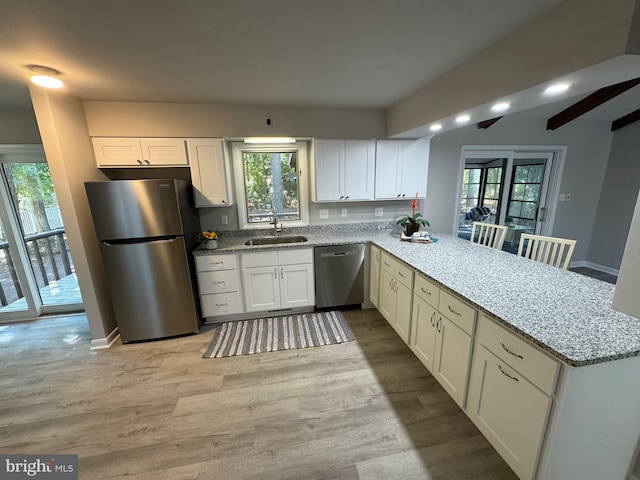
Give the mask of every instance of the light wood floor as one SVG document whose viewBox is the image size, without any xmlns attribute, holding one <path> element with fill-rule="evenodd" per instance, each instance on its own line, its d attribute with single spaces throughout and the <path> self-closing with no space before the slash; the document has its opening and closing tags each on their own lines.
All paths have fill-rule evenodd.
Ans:
<svg viewBox="0 0 640 480">
<path fill-rule="evenodd" d="M 147 343 L 115 346 L 109 350 L 89 351 L 89 331 L 84 316 L 58 318 L 0 326 L 0 453 L 44 454 L 63 453 L 80 454 L 80 479 L 213 479 L 217 480 L 274 479 L 280 480 L 351 479 L 513 480 L 517 478 L 468 419 L 375 310 L 345 312 L 357 340 L 347 344 L 222 359 L 201 359 L 212 333 Z"/>
</svg>

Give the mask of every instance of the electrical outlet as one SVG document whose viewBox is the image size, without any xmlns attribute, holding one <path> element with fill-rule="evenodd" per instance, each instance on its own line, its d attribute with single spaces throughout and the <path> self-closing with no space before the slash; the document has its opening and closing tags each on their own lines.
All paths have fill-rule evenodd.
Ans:
<svg viewBox="0 0 640 480">
<path fill-rule="evenodd" d="M 347 217 L 347 210 L 348 209 L 344 208 L 342 210 L 342 217 Z"/>
<path fill-rule="evenodd" d="M 319 218 L 322 219 L 328 219 L 329 217 L 329 210 L 327 209 L 320 209 L 319 212 Z"/>
<path fill-rule="evenodd" d="M 566 201 L 566 194 L 560 194 L 558 200 L 559 202 L 563 202 Z"/>
<path fill-rule="evenodd" d="M 375 217 L 379 217 L 383 216 L 383 208 L 381 207 L 376 207 L 374 211 L 374 215 Z"/>
<path fill-rule="evenodd" d="M 221 215 L 221 222 L 223 225 L 227 225 L 228 223 L 228 219 L 227 215 Z"/>
</svg>

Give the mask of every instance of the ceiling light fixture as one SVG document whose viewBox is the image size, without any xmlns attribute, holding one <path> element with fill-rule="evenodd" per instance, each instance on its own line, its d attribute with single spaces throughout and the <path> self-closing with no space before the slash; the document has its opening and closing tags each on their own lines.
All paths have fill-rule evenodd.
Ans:
<svg viewBox="0 0 640 480">
<path fill-rule="evenodd" d="M 27 65 L 26 67 L 34 73 L 30 79 L 34 84 L 47 88 L 60 88 L 64 85 L 62 81 L 55 77 L 61 73 L 59 71 L 49 67 L 38 65 Z"/>
<path fill-rule="evenodd" d="M 244 139 L 244 143 L 255 144 L 278 144 L 295 143 L 297 139 L 289 137 L 248 137 Z"/>
<path fill-rule="evenodd" d="M 461 124 L 469 122 L 469 121 L 471 118 L 469 115 L 465 114 L 459 116 L 455 119 L 456 123 Z"/>
<path fill-rule="evenodd" d="M 550 86 L 546 89 L 545 89 L 544 93 L 548 95 L 554 95 L 562 93 L 566 91 L 571 87 L 571 83 L 558 83 Z"/>
<path fill-rule="evenodd" d="M 441 130 L 443 128 L 441 124 L 437 123 L 436 124 L 432 124 L 430 127 L 430 130 L 435 132 Z"/>
<path fill-rule="evenodd" d="M 494 112 L 500 113 L 498 112 L 503 112 L 509 109 L 511 104 L 508 102 L 499 102 L 495 104 L 490 108 Z"/>
</svg>

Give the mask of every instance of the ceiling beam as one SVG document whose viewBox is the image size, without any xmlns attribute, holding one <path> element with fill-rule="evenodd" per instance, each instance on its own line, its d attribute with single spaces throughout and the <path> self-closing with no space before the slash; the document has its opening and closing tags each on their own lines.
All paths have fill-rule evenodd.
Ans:
<svg viewBox="0 0 640 480">
<path fill-rule="evenodd" d="M 477 128 L 480 129 L 487 129 L 502 118 L 504 118 L 502 116 L 498 117 L 497 117 L 479 122 L 478 121 Z"/>
<path fill-rule="evenodd" d="M 633 123 L 640 119 L 640 108 L 628 114 L 613 121 L 611 125 L 611 131 L 614 131 Z"/>
<path fill-rule="evenodd" d="M 547 125 L 547 130 L 554 130 L 617 96 L 634 87 L 640 83 L 640 78 L 636 78 L 600 89 L 549 119 Z"/>
</svg>

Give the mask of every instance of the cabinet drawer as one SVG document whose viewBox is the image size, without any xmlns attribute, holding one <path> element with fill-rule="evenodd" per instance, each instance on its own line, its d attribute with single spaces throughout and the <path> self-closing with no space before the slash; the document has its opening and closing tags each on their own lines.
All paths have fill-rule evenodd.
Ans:
<svg viewBox="0 0 640 480">
<path fill-rule="evenodd" d="M 199 291 L 201 294 L 222 293 L 234 292 L 238 291 L 238 287 L 237 270 L 226 270 L 222 271 L 198 272 L 198 281 Z"/>
<path fill-rule="evenodd" d="M 210 317 L 242 313 L 244 312 L 242 299 L 239 292 L 233 293 L 211 294 L 201 295 L 201 299 L 202 313 L 204 317 Z"/>
<path fill-rule="evenodd" d="M 438 308 L 439 298 L 440 289 L 433 283 L 421 275 L 416 274 L 415 278 L 414 293 L 419 297 L 428 303 L 433 307 L 437 309 Z"/>
<path fill-rule="evenodd" d="M 270 266 L 278 266 L 278 252 L 274 250 L 270 251 L 266 251 L 247 253 L 242 253 L 242 267 L 245 268 L 259 267 Z"/>
<path fill-rule="evenodd" d="M 236 255 L 232 254 L 227 255 L 197 255 L 195 258 L 196 269 L 198 272 L 236 269 L 237 266 Z"/>
<path fill-rule="evenodd" d="M 381 268 L 389 273 L 399 282 L 409 288 L 412 288 L 413 280 L 413 270 L 409 267 L 406 266 L 387 253 L 382 253 L 382 261 Z"/>
<path fill-rule="evenodd" d="M 476 310 L 459 298 L 441 289 L 438 303 L 440 312 L 469 335 L 473 335 L 475 322 Z"/>
<path fill-rule="evenodd" d="M 480 317 L 479 326 L 478 341 L 499 358 L 534 384 L 548 395 L 552 395 L 554 390 L 559 368 L 559 362 L 550 357 L 524 339 L 502 327 L 484 315 Z"/>
<path fill-rule="evenodd" d="M 284 249 L 278 251 L 278 257 L 279 265 L 309 264 L 313 264 L 313 249 L 309 248 L 305 248 L 303 249 Z"/>
</svg>

